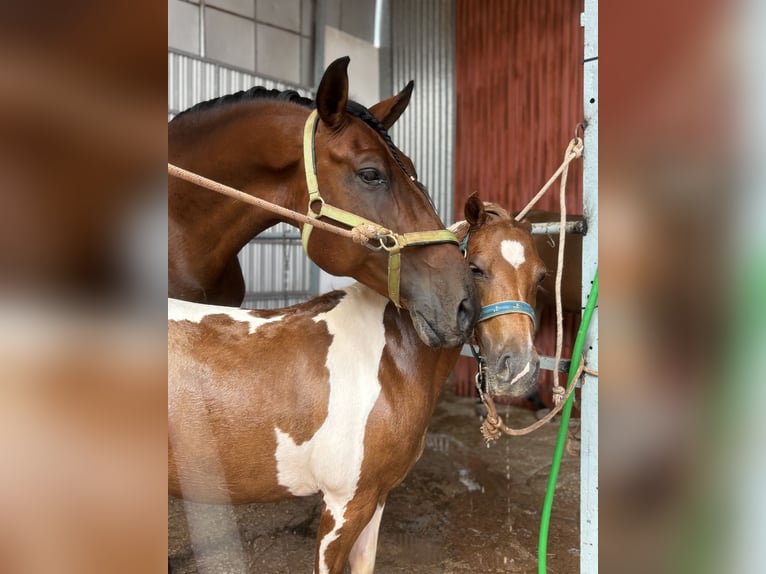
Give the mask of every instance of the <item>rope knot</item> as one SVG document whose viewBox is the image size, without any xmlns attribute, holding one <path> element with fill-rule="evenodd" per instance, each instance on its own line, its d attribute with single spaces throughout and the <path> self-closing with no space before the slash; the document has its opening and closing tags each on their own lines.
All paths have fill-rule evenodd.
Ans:
<svg viewBox="0 0 766 574">
<path fill-rule="evenodd" d="M 570 141 L 565 154 L 565 160 L 566 164 L 576 158 L 581 157 L 583 152 L 584 146 L 583 141 L 580 137 L 576 137 Z"/>
<path fill-rule="evenodd" d="M 502 419 L 498 416 L 493 416 L 488 414 L 480 427 L 481 433 L 487 446 L 493 441 L 497 440 L 501 434 L 503 425 Z"/>
<path fill-rule="evenodd" d="M 553 394 L 552 398 L 554 406 L 558 406 L 562 402 L 565 397 L 566 393 L 565 389 L 560 385 L 555 385 L 552 389 Z"/>
<path fill-rule="evenodd" d="M 362 224 L 355 227 L 351 230 L 352 235 L 351 236 L 353 242 L 361 245 L 365 244 L 377 236 L 377 230 L 373 224 Z"/>
</svg>

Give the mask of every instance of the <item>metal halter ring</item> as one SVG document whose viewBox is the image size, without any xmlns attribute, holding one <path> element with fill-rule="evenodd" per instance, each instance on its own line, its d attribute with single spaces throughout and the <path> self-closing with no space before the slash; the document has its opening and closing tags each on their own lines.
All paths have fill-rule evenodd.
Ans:
<svg viewBox="0 0 766 574">
<path fill-rule="evenodd" d="M 392 231 L 388 231 L 385 233 L 379 234 L 377 238 L 382 249 L 388 252 L 397 252 L 401 250 L 401 245 L 398 236 Z"/>
<path fill-rule="evenodd" d="M 308 206 L 309 212 L 317 218 L 321 216 L 322 207 L 325 205 L 324 199 L 320 196 L 311 199 Z M 314 211 L 313 206 L 315 203 L 319 203 L 320 206 L 318 210 Z"/>
</svg>

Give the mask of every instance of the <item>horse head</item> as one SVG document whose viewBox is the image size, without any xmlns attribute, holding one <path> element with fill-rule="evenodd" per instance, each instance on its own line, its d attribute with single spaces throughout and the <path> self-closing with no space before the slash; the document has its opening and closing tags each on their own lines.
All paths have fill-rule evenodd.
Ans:
<svg viewBox="0 0 766 574">
<path fill-rule="evenodd" d="M 486 360 L 488 390 L 490 394 L 511 397 L 527 396 L 534 388 L 539 371 L 539 358 L 534 345 L 535 329 L 534 305 L 538 286 L 546 274 L 546 268 L 535 247 L 530 225 L 516 221 L 501 207 L 480 201 L 474 193 L 465 204 L 465 213 L 470 241 L 465 242 L 466 256 L 483 307 L 475 331 L 481 354 Z"/>
<path fill-rule="evenodd" d="M 396 287 L 401 297 L 392 297 L 390 244 L 379 243 L 377 252 L 351 241 L 334 242 L 334 249 L 326 248 L 332 242 L 326 230 L 314 229 L 309 239 L 304 228 L 305 245 L 310 258 L 321 267 L 337 275 L 351 276 L 398 303 L 409 312 L 419 336 L 428 346 L 451 347 L 459 345 L 469 337 L 478 314 L 478 301 L 471 275 L 456 244 L 445 242 L 444 227 L 424 187 L 417 182 L 417 175 L 412 162 L 390 139 L 388 130 L 407 107 L 412 90 L 412 81 L 399 94 L 367 108 L 348 100 L 348 57 L 334 61 L 325 72 L 316 93 L 316 107 L 319 120 L 314 127 L 312 152 L 321 201 L 313 201 L 311 208 L 322 219 L 325 205 L 338 207 L 395 233 L 421 237 L 420 232 L 439 230 L 440 238 L 435 241 L 416 241 L 401 251 Z M 347 227 L 355 224 L 342 221 Z"/>
</svg>

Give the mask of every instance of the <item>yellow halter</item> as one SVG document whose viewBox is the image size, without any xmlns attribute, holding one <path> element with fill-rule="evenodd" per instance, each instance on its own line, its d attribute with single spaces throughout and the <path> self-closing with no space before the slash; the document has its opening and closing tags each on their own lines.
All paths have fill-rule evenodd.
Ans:
<svg viewBox="0 0 766 574">
<path fill-rule="evenodd" d="M 305 123 L 303 143 L 305 176 L 308 190 L 308 217 L 315 219 L 322 217 L 344 225 L 360 232 L 354 240 L 374 250 L 385 250 L 389 253 L 388 274 L 388 291 L 390 300 L 399 308 L 400 304 L 400 251 L 405 247 L 431 244 L 448 243 L 459 244 L 455 234 L 447 229 L 411 232 L 399 234 L 362 217 L 327 204 L 320 195 L 316 172 L 315 135 L 319 119 L 317 111 L 313 109 Z M 310 223 L 305 223 L 302 230 L 302 242 L 307 255 L 309 238 L 313 227 Z M 313 205 L 319 203 L 319 210 L 315 212 Z"/>
</svg>

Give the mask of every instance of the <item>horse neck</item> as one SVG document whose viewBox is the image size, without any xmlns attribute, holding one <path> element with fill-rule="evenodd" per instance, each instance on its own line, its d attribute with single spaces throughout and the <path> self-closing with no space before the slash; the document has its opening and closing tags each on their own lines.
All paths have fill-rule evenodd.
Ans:
<svg viewBox="0 0 766 574">
<path fill-rule="evenodd" d="M 415 385 L 420 387 L 423 394 L 429 398 L 433 407 L 450 373 L 454 367 L 460 355 L 461 347 L 453 348 L 438 348 L 428 347 L 419 337 L 408 312 L 402 309 L 397 311 L 390 302 L 387 309 L 386 319 L 389 323 L 386 330 L 390 334 L 388 344 L 395 359 L 397 368 L 405 377 L 407 385 Z M 427 404 L 422 406 L 427 409 Z"/>
<path fill-rule="evenodd" d="M 169 131 L 169 161 L 264 200 L 300 212 L 305 212 L 307 199 L 302 163 L 302 129 L 308 110 L 283 102 L 251 102 L 218 110 L 208 110 L 209 118 L 200 118 L 196 124 L 186 120 L 186 124 Z M 206 222 L 195 231 L 195 238 L 208 245 L 217 245 L 218 254 L 235 254 L 256 235 L 284 219 L 273 213 L 247 205 L 176 179 L 168 190 L 171 215 L 181 222 Z"/>
</svg>

